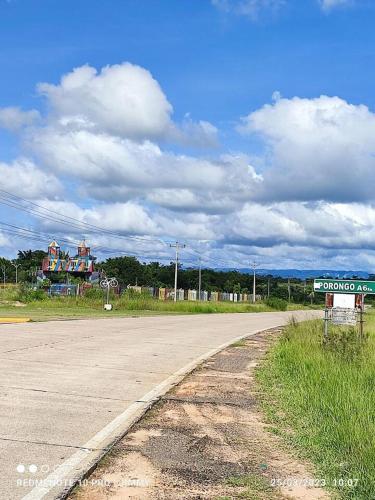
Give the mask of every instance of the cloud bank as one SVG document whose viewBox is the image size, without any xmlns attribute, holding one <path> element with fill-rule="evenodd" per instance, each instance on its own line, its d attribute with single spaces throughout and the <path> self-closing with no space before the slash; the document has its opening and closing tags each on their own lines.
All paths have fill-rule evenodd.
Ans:
<svg viewBox="0 0 375 500">
<path fill-rule="evenodd" d="M 172 106 L 158 82 L 146 69 L 127 63 L 97 69 L 86 66 L 77 68 L 62 77 L 58 84 L 42 83 L 37 86 L 48 111 L 36 119 L 20 119 L 17 128 L 25 155 L 12 163 L 0 162 L 0 172 L 6 190 L 37 201 L 47 208 L 88 223 L 104 227 L 123 236 L 135 235 L 146 238 L 146 242 L 122 242 L 107 234 L 89 236 L 94 248 L 119 248 L 142 255 L 169 256 L 166 247 L 160 246 L 160 239 L 187 241 L 191 250 L 202 251 L 208 265 L 248 266 L 249 258 L 258 258 L 264 266 L 304 267 L 372 265 L 375 261 L 375 197 L 372 189 L 375 179 L 375 115 L 366 105 L 354 105 L 338 97 L 322 96 L 311 99 L 297 97 L 285 98 L 276 93 L 272 102 L 249 112 L 239 119 L 237 129 L 250 144 L 257 143 L 256 154 L 237 152 L 218 153 L 214 148 L 192 154 L 191 146 L 213 147 L 218 129 L 201 117 L 197 122 L 188 118 L 182 123 L 174 122 Z M 78 230 L 46 221 L 34 221 L 40 230 L 79 239 Z"/>
</svg>

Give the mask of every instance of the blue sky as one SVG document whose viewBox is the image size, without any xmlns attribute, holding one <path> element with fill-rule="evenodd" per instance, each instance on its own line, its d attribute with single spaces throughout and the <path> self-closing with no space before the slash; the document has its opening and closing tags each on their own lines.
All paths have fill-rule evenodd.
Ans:
<svg viewBox="0 0 375 500">
<path fill-rule="evenodd" d="M 159 241 L 181 239 L 188 244 L 187 260 L 203 254 L 208 264 L 247 266 L 254 257 L 266 267 L 359 267 L 370 270 L 375 261 L 372 236 L 375 212 L 371 190 L 373 163 L 375 52 L 375 4 L 362 0 L 118 0 L 104 1 L 0 0 L 0 126 L 0 174 L 3 178 L 2 189 L 83 222 L 107 227 L 113 234 L 92 235 L 84 225 L 95 249 L 132 251 L 146 257 L 169 258 L 170 250 Z M 83 232 L 0 205 L 0 220 L 75 242 Z M 42 247 L 37 241 L 21 240 L 0 228 L 0 254 L 12 256 L 19 247 Z M 60 81 L 78 67 L 79 89 L 72 91 Z M 99 78 L 104 67 L 108 67 L 107 78 Z M 129 112 L 135 101 L 136 117 Z M 140 239 L 117 238 L 117 234 Z M 107 99 L 116 88 L 112 103 Z"/>
</svg>

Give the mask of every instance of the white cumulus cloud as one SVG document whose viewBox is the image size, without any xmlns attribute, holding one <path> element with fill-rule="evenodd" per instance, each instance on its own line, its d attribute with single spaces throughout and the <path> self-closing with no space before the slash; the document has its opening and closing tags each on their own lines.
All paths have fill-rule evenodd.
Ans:
<svg viewBox="0 0 375 500">
<path fill-rule="evenodd" d="M 102 131 L 119 135 L 138 138 L 151 137 L 159 137 L 165 134 L 171 124 L 170 116 L 172 108 L 158 83 L 152 76 L 150 72 L 141 67 L 128 63 L 104 67 L 100 72 L 88 65 L 77 68 L 62 77 L 59 85 L 44 83 L 38 85 L 39 91 L 47 97 L 53 112 L 64 119 L 66 123 L 70 122 L 83 126 L 94 127 Z"/>
<path fill-rule="evenodd" d="M 313 99 L 295 97 L 288 99 L 275 92 L 272 102 L 253 111 L 242 118 L 239 129 L 245 138 L 249 135 L 250 152 L 256 144 L 256 155 L 232 152 L 227 154 L 212 151 L 210 155 L 187 152 L 183 145 L 214 145 L 219 130 L 207 121 L 193 121 L 188 114 L 178 125 L 173 120 L 172 107 L 159 84 L 146 69 L 126 63 L 97 70 L 85 65 L 65 75 L 57 85 L 41 84 L 39 88 L 47 101 L 47 112 L 38 123 L 32 116 L 13 113 L 13 129 L 25 128 L 21 133 L 23 152 L 29 156 L 0 164 L 1 189 L 36 200 L 46 207 L 76 219 L 127 235 L 144 236 L 146 241 L 122 243 L 107 232 L 88 235 L 93 246 L 103 247 L 168 258 L 168 250 L 157 238 L 186 240 L 192 248 L 204 248 L 206 256 L 233 265 L 247 265 L 249 258 L 258 257 L 266 265 L 318 267 L 322 262 L 349 267 L 355 249 L 357 262 L 375 263 L 375 198 L 372 187 L 375 182 L 375 112 L 363 105 L 354 105 L 338 97 L 321 96 Z M 81 237 L 81 229 L 60 225 L 46 220 L 37 226 L 44 231 L 76 240 Z"/>
<path fill-rule="evenodd" d="M 372 186 L 375 181 L 375 114 L 364 105 L 353 105 L 338 97 L 322 96 L 314 99 L 294 98 L 290 99 L 282 98 L 270 105 L 265 106 L 243 118 L 239 130 L 245 134 L 256 134 L 265 142 L 265 165 L 263 173 L 264 182 L 258 192 L 261 199 L 300 200 L 363 201 L 374 198 Z"/>
<path fill-rule="evenodd" d="M 38 85 L 39 92 L 46 97 L 51 114 L 49 118 L 55 125 L 70 130 L 90 130 L 136 140 L 169 140 L 196 146 L 210 147 L 217 145 L 217 128 L 205 121 L 192 122 L 191 118 L 180 125 L 173 122 L 172 118 L 173 108 L 160 86 L 148 70 L 127 62 L 121 64 L 104 67 L 99 71 L 88 65 L 79 67 L 62 77 L 59 84 L 42 83 Z"/>
<path fill-rule="evenodd" d="M 142 198 L 164 206 L 174 207 L 180 210 L 202 211 L 206 210 L 223 212 L 248 199 L 260 180 L 245 156 L 236 157 L 228 155 L 216 161 L 163 151 L 158 145 L 149 141 L 137 142 L 106 134 L 101 134 L 86 130 L 65 132 L 51 127 L 36 130 L 28 136 L 28 145 L 38 157 L 40 162 L 59 173 L 84 181 L 84 192 L 97 199 L 124 201 L 133 198 Z"/>
<path fill-rule="evenodd" d="M 17 107 L 5 107 L 0 109 L 0 127 L 7 129 L 14 132 L 20 129 L 25 126 L 31 125 L 40 119 L 40 115 L 38 111 L 34 110 L 24 111 Z"/>
<path fill-rule="evenodd" d="M 35 199 L 43 197 L 53 198 L 61 193 L 63 188 L 61 183 L 54 174 L 44 171 L 39 168 L 31 161 L 25 158 L 20 158 L 11 163 L 6 163 L 0 162 L 0 169 L 1 189 L 16 195 L 30 199 Z"/>
</svg>

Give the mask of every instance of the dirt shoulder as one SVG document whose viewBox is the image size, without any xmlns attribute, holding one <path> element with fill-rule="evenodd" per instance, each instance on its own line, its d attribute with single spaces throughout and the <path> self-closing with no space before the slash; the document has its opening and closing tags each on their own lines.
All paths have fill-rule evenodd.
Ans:
<svg viewBox="0 0 375 500">
<path fill-rule="evenodd" d="M 266 352 L 270 344 L 281 332 L 278 328 L 253 336 L 226 349 L 213 357 L 197 369 L 159 402 L 114 448 L 82 486 L 76 489 L 70 498 L 78 500 L 127 499 L 229 499 L 242 498 L 267 500 L 289 498 L 310 500 L 329 498 L 328 494 L 314 485 L 314 478 L 308 466 L 289 454 L 282 445 L 281 438 L 271 433 L 264 422 L 259 406 L 260 395 L 257 391 L 254 376 L 255 368 Z"/>
</svg>

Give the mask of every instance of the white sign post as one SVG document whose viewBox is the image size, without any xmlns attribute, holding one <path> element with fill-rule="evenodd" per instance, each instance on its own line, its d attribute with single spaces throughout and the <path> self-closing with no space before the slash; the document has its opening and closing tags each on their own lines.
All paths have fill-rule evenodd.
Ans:
<svg viewBox="0 0 375 500">
<path fill-rule="evenodd" d="M 113 307 L 109 302 L 109 298 L 110 288 L 114 288 L 118 287 L 118 283 L 117 279 L 113 277 L 114 278 L 106 278 L 102 280 L 101 279 L 100 286 L 105 290 L 106 288 L 107 292 L 107 299 L 105 304 L 104 305 L 104 309 L 108 311 L 111 311 Z"/>
</svg>

